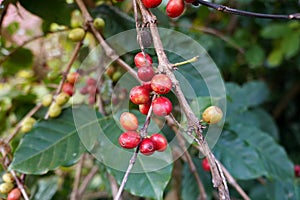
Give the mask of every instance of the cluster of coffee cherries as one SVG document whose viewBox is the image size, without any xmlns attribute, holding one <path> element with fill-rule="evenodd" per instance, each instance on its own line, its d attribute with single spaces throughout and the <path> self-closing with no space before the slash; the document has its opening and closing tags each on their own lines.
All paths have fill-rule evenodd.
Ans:
<svg viewBox="0 0 300 200">
<path fill-rule="evenodd" d="M 166 150 L 168 143 L 165 137 L 159 133 L 155 133 L 150 136 L 151 137 L 141 138 L 138 132 L 137 133 L 138 127 L 138 121 L 137 117 L 133 114 L 129 112 L 123 112 L 120 117 L 120 122 L 121 126 L 127 131 L 120 135 L 119 140 L 118 140 L 121 147 L 128 149 L 137 148 L 135 147 L 139 146 L 139 151 L 143 154 L 147 156 L 151 155 L 156 151 L 162 152 Z"/>
<path fill-rule="evenodd" d="M 14 180 L 14 178 L 11 173 L 4 173 L 2 176 L 3 183 L 0 184 L 0 193 L 3 194 L 7 194 L 7 200 L 20 200 L 21 198 L 21 194 L 20 189 L 15 187 Z"/>
<path fill-rule="evenodd" d="M 170 79 L 167 75 L 163 74 L 155 74 L 154 70 L 152 66 L 153 62 L 151 57 L 148 54 L 140 52 L 141 53 L 136 54 L 134 58 L 134 62 L 138 70 L 138 75 L 139 79 L 143 81 L 143 84 L 138 86 L 133 87 L 130 91 L 130 98 L 131 102 L 138 105 L 139 109 L 142 114 L 147 115 L 152 104 L 153 113 L 157 116 L 161 116 L 163 117 L 170 114 L 172 110 L 172 105 L 171 101 L 167 98 L 162 96 L 155 98 L 152 102 L 151 94 L 155 94 L 160 95 L 169 93 L 172 87 L 172 83 Z"/>
<path fill-rule="evenodd" d="M 166 12 L 169 17 L 174 18 L 179 17 L 184 11 L 186 2 L 187 3 L 193 3 L 196 1 L 194 0 L 169 0 L 167 5 L 166 8 Z M 146 8 L 154 8 L 160 5 L 162 1 L 163 0 L 142 0 L 143 3 Z"/>
<path fill-rule="evenodd" d="M 88 95 L 88 101 L 89 105 L 94 105 L 96 102 L 96 94 L 100 93 L 99 92 L 98 88 L 97 87 L 97 82 L 93 77 L 92 79 L 91 77 L 86 80 L 86 86 L 84 86 L 84 87 L 80 89 L 80 93 L 84 95 Z"/>
<path fill-rule="evenodd" d="M 62 89 L 60 93 L 55 97 L 54 98 L 52 94 L 48 94 L 43 97 L 42 101 L 42 105 L 46 107 L 49 107 L 48 111 L 49 117 L 53 118 L 57 117 L 61 114 L 62 110 L 62 106 L 66 104 L 69 100 L 71 96 L 73 96 L 75 91 L 74 89 L 74 85 L 77 80 L 78 80 L 80 76 L 78 72 L 71 72 L 73 73 L 69 73 L 66 78 L 67 81 L 63 83 Z"/>
</svg>

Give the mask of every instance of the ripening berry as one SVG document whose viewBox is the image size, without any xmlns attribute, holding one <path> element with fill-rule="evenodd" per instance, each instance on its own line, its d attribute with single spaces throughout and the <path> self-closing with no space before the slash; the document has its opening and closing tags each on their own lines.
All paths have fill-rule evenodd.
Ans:
<svg viewBox="0 0 300 200">
<path fill-rule="evenodd" d="M 65 104 L 69 101 L 70 97 L 67 93 L 62 92 L 56 96 L 55 101 L 59 106 L 61 106 Z"/>
<path fill-rule="evenodd" d="M 151 80 L 155 74 L 155 73 L 152 67 L 149 67 L 146 66 L 138 68 L 138 75 L 139 79 L 145 82 L 147 82 Z"/>
<path fill-rule="evenodd" d="M 89 78 L 86 80 L 86 84 L 89 85 L 96 85 L 97 84 L 97 80 L 96 80 L 93 78 Z"/>
<path fill-rule="evenodd" d="M 219 107 L 215 106 L 211 106 L 207 108 L 206 108 L 203 113 L 202 115 L 202 119 L 206 122 L 210 124 L 215 124 L 219 122 L 222 118 L 223 117 L 223 113 L 221 109 Z"/>
<path fill-rule="evenodd" d="M 138 121 L 137 117 L 133 114 L 129 112 L 123 112 L 120 117 L 120 123 L 123 128 L 128 131 L 136 131 L 138 128 Z"/>
<path fill-rule="evenodd" d="M 158 116 L 164 116 L 162 117 L 169 115 L 171 113 L 172 109 L 172 104 L 170 100 L 168 98 L 164 97 L 159 97 L 155 99 L 154 99 L 152 103 L 152 105 L 153 113 Z"/>
<path fill-rule="evenodd" d="M 147 156 L 151 155 L 155 152 L 155 148 L 154 144 L 151 139 L 147 138 L 143 139 L 140 145 L 139 149 L 141 153 Z"/>
<path fill-rule="evenodd" d="M 166 150 L 168 143 L 166 138 L 162 135 L 158 133 L 154 133 L 156 134 L 152 134 L 150 137 L 150 138 L 153 143 L 155 147 L 156 152 L 157 151 L 160 151 L 161 152 Z"/>
<path fill-rule="evenodd" d="M 210 171 L 210 166 L 207 158 L 204 158 L 202 161 L 202 167 L 204 171 Z"/>
<path fill-rule="evenodd" d="M 79 79 L 80 75 L 78 72 L 71 72 L 73 73 L 69 73 L 67 76 L 67 81 L 72 84 L 74 85 L 77 80 Z"/>
<path fill-rule="evenodd" d="M 65 82 L 62 87 L 62 92 L 63 92 L 69 95 L 70 96 L 72 96 L 74 93 L 74 88 L 73 84 L 69 83 L 70 82 Z"/>
<path fill-rule="evenodd" d="M 7 200 L 20 200 L 21 198 L 21 192 L 19 188 L 16 188 L 11 191 L 9 193 L 7 197 Z"/>
<path fill-rule="evenodd" d="M 120 146 L 127 149 L 131 149 L 137 147 L 140 142 L 140 136 L 137 132 L 133 131 L 127 131 L 129 132 L 125 132 L 121 134 L 118 141 L 119 141 Z"/>
<path fill-rule="evenodd" d="M 172 83 L 170 78 L 167 75 L 163 74 L 158 74 L 154 76 L 151 81 L 151 87 L 153 91 L 159 94 L 166 94 L 170 91 L 172 87 Z"/>
<path fill-rule="evenodd" d="M 62 111 L 61 105 L 60 107 L 57 103 L 53 103 L 49 108 L 48 113 L 49 111 L 49 116 L 52 118 L 58 117 L 61 113 Z"/>
<path fill-rule="evenodd" d="M 142 86 L 136 86 L 132 88 L 130 92 L 130 100 L 135 104 L 143 104 L 147 103 L 150 99 L 150 94 L 149 90 L 148 90 Z"/>
<path fill-rule="evenodd" d="M 84 37 L 85 36 L 85 32 L 84 29 L 80 28 L 76 28 L 72 29 L 69 33 L 68 36 L 69 39 L 75 42 L 81 41 Z"/>
<path fill-rule="evenodd" d="M 5 182 L 1 184 L 0 185 L 0 193 L 2 194 L 6 194 L 10 192 L 14 187 L 14 184 L 13 183 L 9 183 Z"/>
<path fill-rule="evenodd" d="M 144 55 L 141 51 L 140 53 L 136 54 L 134 58 L 134 62 L 137 68 L 145 66 L 147 67 L 152 66 L 152 64 L 153 62 L 151 57 L 150 57 L 146 52 L 144 57 Z"/>
<path fill-rule="evenodd" d="M 45 108 L 46 107 L 50 106 L 52 102 L 53 96 L 52 94 L 49 94 L 45 95 L 42 99 L 42 104 Z"/>
<path fill-rule="evenodd" d="M 2 176 L 2 180 L 7 183 L 13 183 L 14 182 L 14 178 L 12 174 L 10 173 L 4 173 Z"/>
</svg>

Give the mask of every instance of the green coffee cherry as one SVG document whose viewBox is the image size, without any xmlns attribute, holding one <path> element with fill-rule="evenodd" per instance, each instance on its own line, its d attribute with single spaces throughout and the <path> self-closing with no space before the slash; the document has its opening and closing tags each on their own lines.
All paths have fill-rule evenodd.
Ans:
<svg viewBox="0 0 300 200">
<path fill-rule="evenodd" d="M 204 121 L 210 124 L 215 124 L 219 122 L 222 118 L 223 117 L 223 113 L 221 109 L 219 107 L 215 106 L 211 106 L 207 108 L 206 108 L 203 113 L 202 115 L 203 121 Z"/>
<path fill-rule="evenodd" d="M 53 118 L 57 117 L 61 114 L 62 110 L 61 105 L 60 107 L 57 103 L 53 103 L 49 108 L 49 117 Z"/>
<path fill-rule="evenodd" d="M 33 125 L 31 124 L 23 124 L 21 127 L 21 132 L 26 133 L 30 131 L 31 130 L 32 130 Z"/>
<path fill-rule="evenodd" d="M 99 30 L 104 28 L 105 24 L 105 22 L 103 18 L 95 18 L 93 22 L 94 27 Z"/>
<path fill-rule="evenodd" d="M 85 32 L 84 29 L 80 28 L 76 28 L 72 29 L 69 33 L 68 36 L 69 39 L 75 42 L 81 41 L 84 37 L 85 36 Z"/>
<path fill-rule="evenodd" d="M 62 92 L 59 94 L 58 95 L 55 100 L 56 103 L 60 106 L 64 105 L 65 104 L 69 101 L 70 97 L 69 95 L 63 92 Z"/>
<path fill-rule="evenodd" d="M 12 183 L 5 183 L 7 182 L 0 184 L 0 193 L 2 194 L 6 194 L 10 192 L 14 187 L 14 184 Z"/>
<path fill-rule="evenodd" d="M 4 173 L 2 176 L 3 181 L 7 183 L 13 183 L 14 182 L 14 178 L 12 174 L 10 173 Z"/>
<path fill-rule="evenodd" d="M 42 104 L 45 108 L 46 107 L 50 106 L 52 102 L 53 96 L 52 94 L 48 94 L 44 96 L 42 100 Z"/>
<path fill-rule="evenodd" d="M 47 74 L 47 78 L 51 81 L 56 80 L 60 75 L 61 74 L 57 71 L 51 71 Z"/>
<path fill-rule="evenodd" d="M 23 124 L 29 124 L 33 125 L 36 121 L 37 120 L 32 117 L 29 117 L 24 119 Z"/>
</svg>

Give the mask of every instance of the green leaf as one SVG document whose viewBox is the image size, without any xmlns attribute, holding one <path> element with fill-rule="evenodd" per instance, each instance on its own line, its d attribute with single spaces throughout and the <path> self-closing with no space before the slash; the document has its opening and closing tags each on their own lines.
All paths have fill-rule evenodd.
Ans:
<svg viewBox="0 0 300 200">
<path fill-rule="evenodd" d="M 34 200 L 42 200 L 40 199 L 47 200 L 51 200 L 52 198 L 55 194 L 58 188 L 58 180 L 59 180 L 57 176 L 51 176 L 53 177 L 41 178 L 38 181 L 38 186 L 37 191 L 31 199 Z"/>
<path fill-rule="evenodd" d="M 181 199 L 184 200 L 198 199 L 200 193 L 198 187 L 196 183 L 196 180 L 187 163 L 185 163 L 182 172 L 182 180 L 181 195 Z M 211 199 L 212 192 L 213 190 L 210 173 L 208 172 L 203 171 L 203 169 L 201 165 L 201 160 L 198 158 L 194 158 L 193 161 L 195 165 L 200 178 L 203 184 L 208 197 L 207 199 Z"/>
<path fill-rule="evenodd" d="M 278 24 L 272 24 L 267 26 L 261 31 L 261 35 L 263 38 L 270 39 L 275 39 L 280 38 L 284 36 L 289 34 L 291 31 L 291 30 L 286 23 L 281 23 L 283 24 L 276 23 Z"/>
<path fill-rule="evenodd" d="M 263 64 L 265 57 L 265 51 L 258 45 L 253 45 L 246 51 L 245 56 L 246 60 L 249 65 L 254 67 L 261 66 Z"/>
<path fill-rule="evenodd" d="M 297 187 L 299 187 L 299 183 L 297 186 L 297 183 L 292 180 L 286 181 L 274 180 L 272 181 L 268 181 L 266 185 L 266 191 L 268 196 L 270 200 L 298 200 L 299 198 L 298 194 L 297 193 Z"/>
<path fill-rule="evenodd" d="M 20 0 L 21 5 L 26 9 L 32 13 L 37 15 L 42 18 L 47 25 L 48 26 L 52 23 L 54 22 L 63 25 L 68 25 L 70 24 L 71 10 L 65 0 L 42 0 L 44 1 L 36 0 Z"/>
<path fill-rule="evenodd" d="M 260 160 L 260 155 L 256 151 L 254 146 L 248 145 L 245 141 L 231 133 L 225 131 L 217 144 L 214 149 L 215 154 L 217 158 L 221 161 L 228 170 L 236 179 L 245 180 L 257 178 L 268 174 L 263 164 Z"/>
<path fill-rule="evenodd" d="M 10 75 L 14 75 L 15 74 L 21 69 L 27 68 L 31 67 L 33 60 L 33 56 L 32 52 L 28 49 L 22 48 L 20 48 L 15 51 L 15 52 L 11 54 L 7 60 L 3 63 L 3 72 L 2 72 L 4 76 Z"/>
<path fill-rule="evenodd" d="M 268 65 L 271 67 L 275 67 L 279 66 L 282 62 L 283 58 L 283 52 L 280 48 L 276 48 L 268 55 L 267 62 L 268 60 Z"/>
<path fill-rule="evenodd" d="M 299 35 L 297 32 L 293 32 L 285 36 L 281 42 L 281 50 L 286 58 L 288 59 L 294 56 L 298 53 L 300 44 L 300 40 Z"/>
<path fill-rule="evenodd" d="M 14 155 L 14 158 L 9 168 L 27 174 L 42 174 L 46 173 L 50 170 L 53 170 L 62 165 L 70 165 L 74 164 L 85 150 L 81 143 L 77 133 L 76 128 L 81 128 L 75 126 L 73 118 L 72 109 L 70 108 L 64 110 L 58 118 L 37 122 L 33 129 L 25 135 L 18 147 Z M 73 109 L 79 111 L 85 109 L 84 107 L 75 108 Z"/>
<path fill-rule="evenodd" d="M 284 149 L 279 145 L 275 141 L 272 137 L 260 130 L 253 126 L 244 126 L 240 124 L 236 124 L 229 127 L 237 134 L 240 139 L 245 141 L 247 145 L 251 146 L 257 152 L 260 157 L 259 163 L 261 161 L 267 174 L 266 177 L 281 180 L 288 180 L 294 178 L 293 167 L 293 163 L 289 159 Z"/>
</svg>

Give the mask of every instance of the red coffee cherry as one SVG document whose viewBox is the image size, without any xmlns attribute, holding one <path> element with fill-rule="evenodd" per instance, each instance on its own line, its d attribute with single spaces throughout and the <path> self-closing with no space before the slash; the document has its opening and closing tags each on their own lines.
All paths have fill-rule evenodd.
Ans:
<svg viewBox="0 0 300 200">
<path fill-rule="evenodd" d="M 19 188 L 16 188 L 11 191 L 10 192 L 7 197 L 7 200 L 20 200 L 21 198 L 21 192 Z"/>
<path fill-rule="evenodd" d="M 154 8 L 160 5 L 162 1 L 163 0 L 142 0 L 143 3 L 146 8 Z"/>
<path fill-rule="evenodd" d="M 142 66 L 144 67 L 140 67 L 138 70 L 138 75 L 139 79 L 146 82 L 151 80 L 155 74 L 155 73 L 152 67 Z"/>
<path fill-rule="evenodd" d="M 159 97 L 155 99 L 154 99 L 152 103 L 152 105 L 153 113 L 158 116 L 166 116 L 170 114 L 172 110 L 172 104 L 170 100 L 168 98 L 164 97 Z"/>
<path fill-rule="evenodd" d="M 169 1 L 166 7 L 166 12 L 169 17 L 174 18 L 178 17 L 179 16 L 183 13 L 185 6 L 184 1 L 182 0 L 169 0 Z"/>
<path fill-rule="evenodd" d="M 296 177 L 300 177 L 300 165 L 295 165 L 294 168 L 294 172 Z"/>
<path fill-rule="evenodd" d="M 136 54 L 134 58 L 134 62 L 136 66 L 136 67 L 140 68 L 139 67 L 147 66 L 145 67 L 149 66 L 148 67 L 152 66 L 153 60 L 152 62 L 152 58 L 149 55 L 145 53 L 145 58 L 144 55 L 141 51 L 140 53 Z"/>
<path fill-rule="evenodd" d="M 154 144 L 151 139 L 147 138 L 143 139 L 141 143 L 139 149 L 140 147 L 140 152 L 145 155 L 148 156 L 153 154 L 155 150 L 155 148 Z"/>
<path fill-rule="evenodd" d="M 69 83 L 70 82 L 65 82 L 62 87 L 62 91 L 70 96 L 72 96 L 74 93 L 74 88 L 73 84 Z"/>
<path fill-rule="evenodd" d="M 79 78 L 80 74 L 77 72 L 72 72 L 74 73 L 69 73 L 67 76 L 67 81 L 72 84 L 74 85 L 74 84 Z"/>
<path fill-rule="evenodd" d="M 139 110 L 142 114 L 147 115 L 151 106 L 151 102 L 150 101 L 145 104 L 140 104 L 139 106 Z"/>
<path fill-rule="evenodd" d="M 150 94 L 149 90 L 148 90 L 142 86 L 136 86 L 132 88 L 130 92 L 130 100 L 135 104 L 143 104 L 147 103 L 150 99 Z"/>
<path fill-rule="evenodd" d="M 97 81 L 96 80 L 92 78 L 88 78 L 86 81 L 87 85 L 96 85 L 97 83 Z"/>
<path fill-rule="evenodd" d="M 219 122 L 222 118 L 223 117 L 223 113 L 221 109 L 219 107 L 215 106 L 211 106 L 207 108 L 206 108 L 203 113 L 202 115 L 202 119 L 206 122 L 210 124 L 215 124 Z"/>
<path fill-rule="evenodd" d="M 204 171 L 210 171 L 210 166 L 207 158 L 204 158 L 202 161 L 202 167 Z"/>
<path fill-rule="evenodd" d="M 142 85 L 143 87 L 151 92 L 152 92 L 151 83 L 151 81 L 147 81 L 149 82 L 143 82 Z"/>
<path fill-rule="evenodd" d="M 155 150 L 158 151 L 160 151 L 161 152 L 166 150 L 168 143 L 166 138 L 162 135 L 158 133 L 154 133 L 156 134 L 152 134 L 150 137 L 151 141 L 153 142 L 155 146 Z"/>
<path fill-rule="evenodd" d="M 120 123 L 123 128 L 128 131 L 136 131 L 138 128 L 138 121 L 137 117 L 133 114 L 129 112 L 123 112 L 120 117 Z"/>
<path fill-rule="evenodd" d="M 119 142 L 120 146 L 127 149 L 131 149 L 137 147 L 140 142 L 140 137 L 138 133 L 134 131 L 127 131 L 129 132 L 125 132 L 121 134 L 119 138 Z"/>
<path fill-rule="evenodd" d="M 168 93 L 171 89 L 172 88 L 172 84 L 171 80 L 167 75 L 163 74 L 158 74 L 154 76 L 151 81 L 151 87 L 153 91 L 159 94 L 164 94 Z"/>
</svg>

